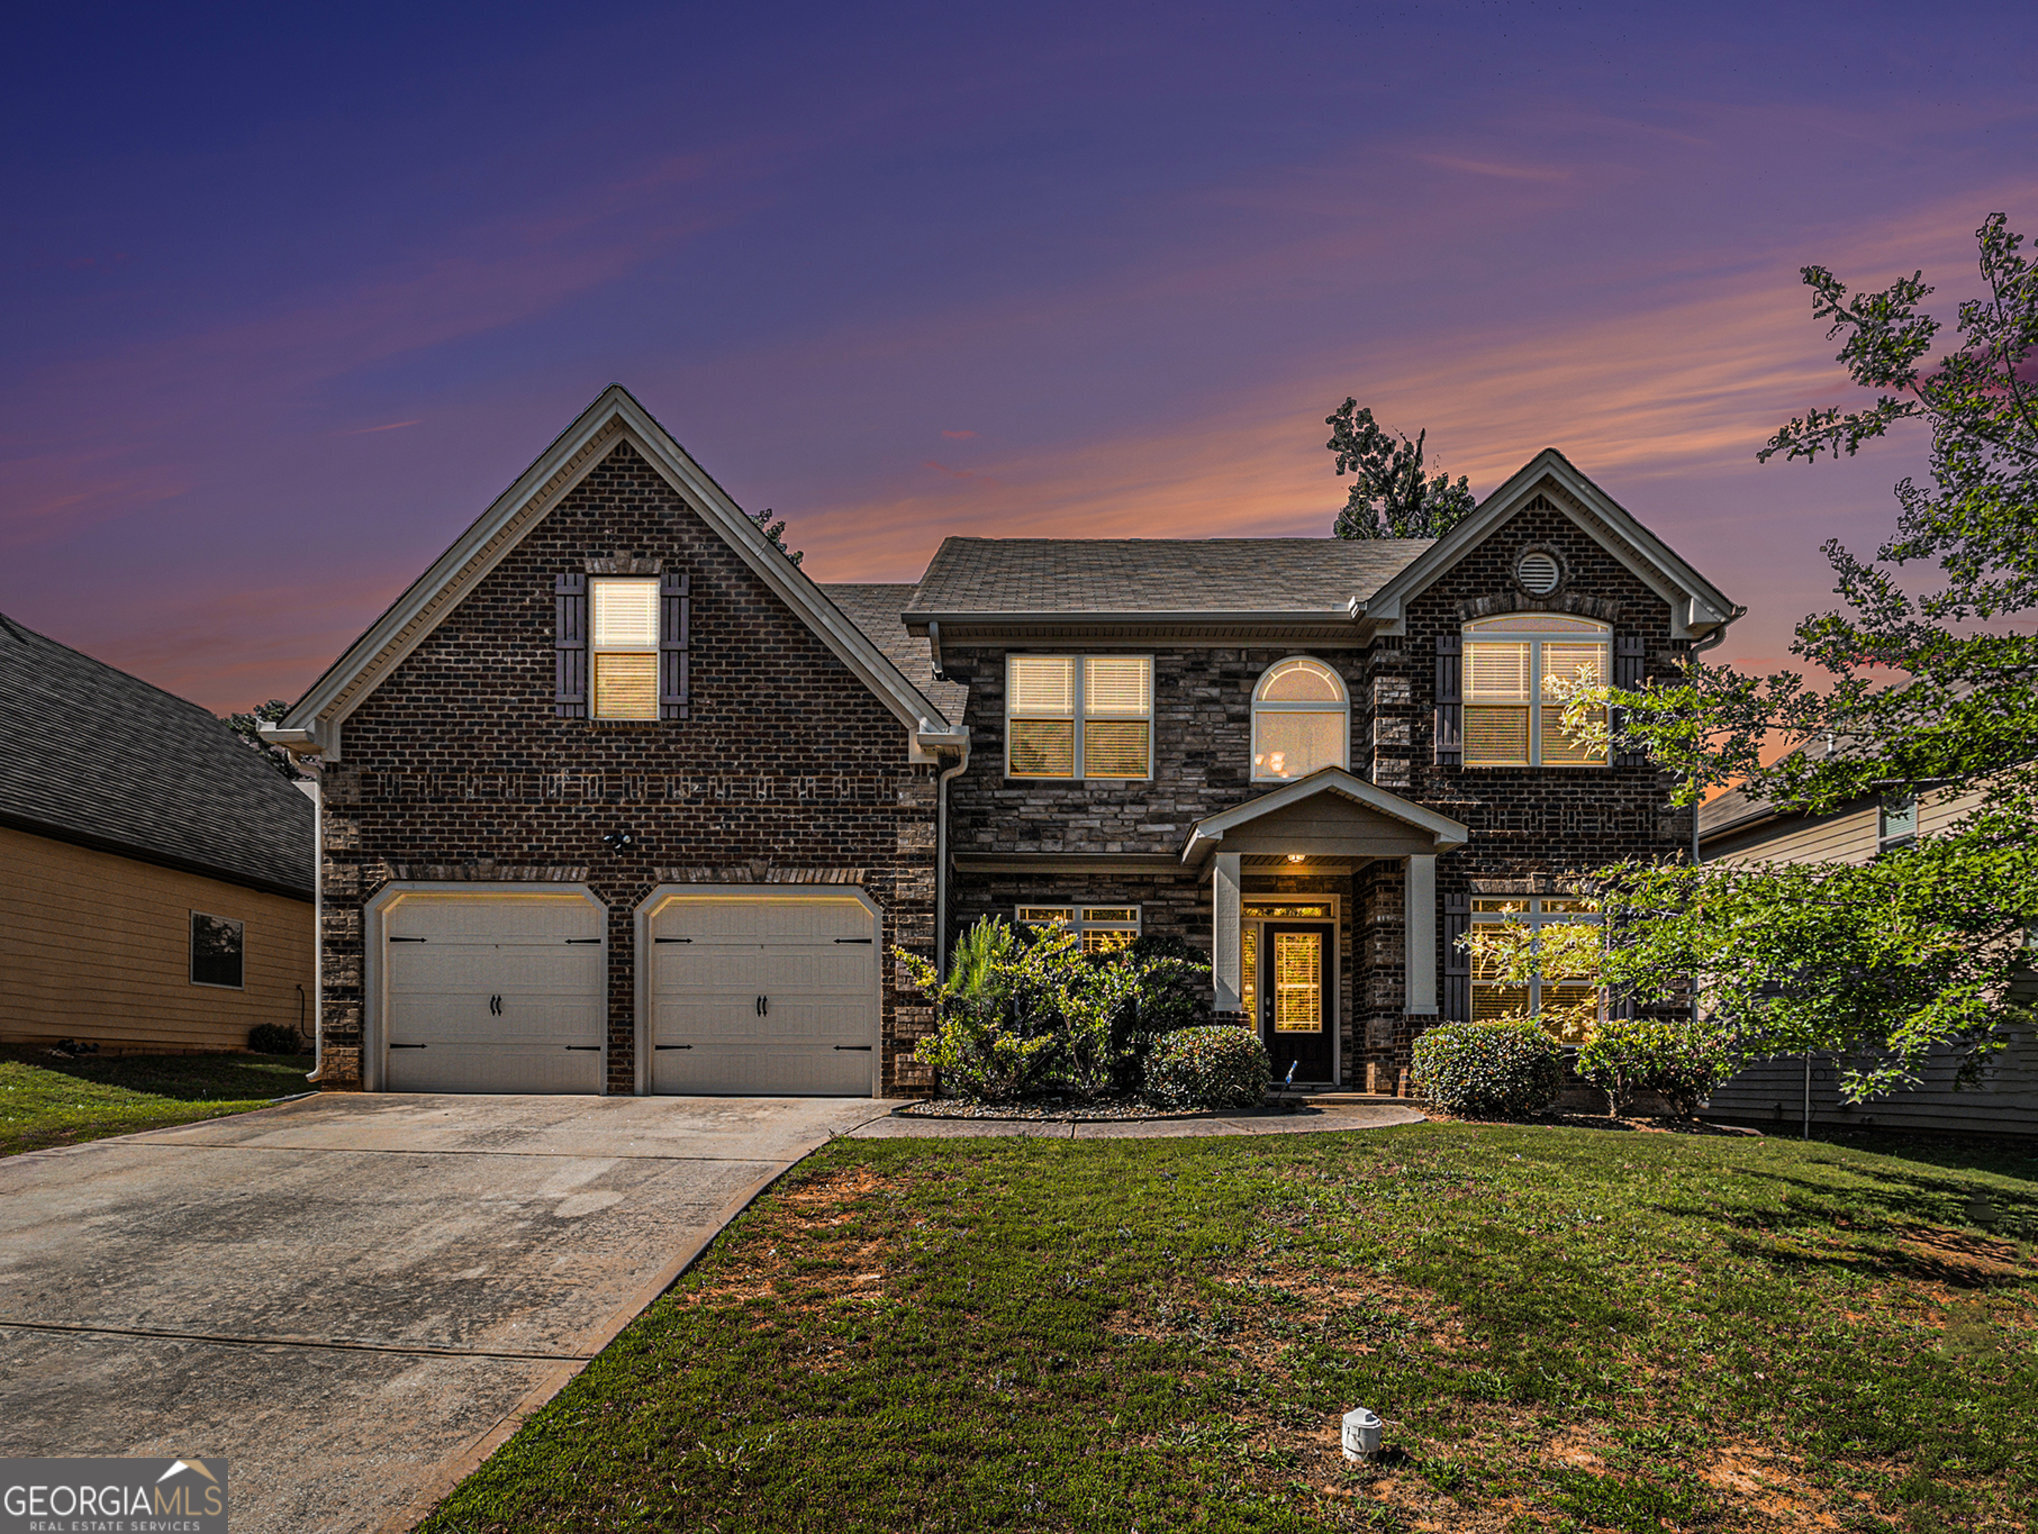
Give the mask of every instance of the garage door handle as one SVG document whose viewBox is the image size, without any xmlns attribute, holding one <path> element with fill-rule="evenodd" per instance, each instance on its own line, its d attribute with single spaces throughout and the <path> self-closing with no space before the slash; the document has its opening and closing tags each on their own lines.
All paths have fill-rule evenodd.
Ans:
<svg viewBox="0 0 2038 1534">
<path fill-rule="evenodd" d="M 597 945 L 602 942 L 602 938 L 596 937 L 595 938 L 575 939 L 570 939 L 564 940 L 567 944 L 572 945 L 586 944 L 591 945 Z"/>
<path fill-rule="evenodd" d="M 598 1051 L 602 1046 L 563 1046 L 569 1052 L 579 1051 L 588 1052 Z"/>
<path fill-rule="evenodd" d="M 655 937 L 654 944 L 691 943 L 692 939 L 684 937 Z"/>
<path fill-rule="evenodd" d="M 834 940 L 837 944 L 854 944 L 871 945 L 874 940 L 868 937 L 852 938 L 839 937 Z"/>
<path fill-rule="evenodd" d="M 386 1047 L 393 1050 L 398 1049 L 423 1049 L 427 1047 L 426 1045 L 421 1043 L 415 1044 L 391 1043 Z"/>
<path fill-rule="evenodd" d="M 391 936 L 386 940 L 392 943 L 423 943 L 427 941 L 426 937 L 398 936 Z"/>
<path fill-rule="evenodd" d="M 843 1051 L 852 1052 L 871 1052 L 873 1046 L 850 1046 L 838 1045 L 833 1047 L 839 1052 Z"/>
<path fill-rule="evenodd" d="M 662 1052 L 670 1050 L 690 1050 L 693 1046 L 689 1044 L 675 1044 L 673 1045 L 658 1045 L 653 1047 L 656 1052 Z"/>
</svg>

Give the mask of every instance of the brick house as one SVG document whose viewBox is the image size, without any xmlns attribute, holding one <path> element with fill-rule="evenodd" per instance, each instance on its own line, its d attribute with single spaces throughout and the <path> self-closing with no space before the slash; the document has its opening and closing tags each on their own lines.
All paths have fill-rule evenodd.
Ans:
<svg viewBox="0 0 2038 1534">
<path fill-rule="evenodd" d="M 978 915 L 1075 924 L 1093 948 L 1171 932 L 1213 956 L 1213 1008 L 1252 1019 L 1295 1080 L 1382 1085 L 1429 1021 L 1543 1005 L 1542 986 L 1511 992 L 1471 973 L 1455 937 L 1481 919 L 1577 920 L 1564 879 L 1612 858 L 1687 850 L 1691 817 L 1668 806 L 1668 781 L 1641 761 L 1595 758 L 1562 731 L 1558 698 L 1580 676 L 1631 681 L 1675 667 L 1741 612 L 1552 449 L 1539 455 L 1440 541 L 947 539 L 916 585 L 818 585 L 796 567 L 623 389 L 611 387 L 335 665 L 272 733 L 322 766 L 322 1080 L 366 1089 L 910 1093 L 932 1085 L 909 1055 L 932 1018 L 886 949 L 936 954 Z"/>
</svg>

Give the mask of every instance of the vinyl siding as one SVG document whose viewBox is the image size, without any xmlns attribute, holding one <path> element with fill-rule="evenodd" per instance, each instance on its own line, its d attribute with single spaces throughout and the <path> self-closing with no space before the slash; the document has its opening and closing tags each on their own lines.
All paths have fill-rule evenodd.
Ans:
<svg viewBox="0 0 2038 1534">
<path fill-rule="evenodd" d="M 120 1050 L 201 1051 L 245 1048 L 249 1030 L 258 1023 L 297 1024 L 300 984 L 308 999 L 313 986 L 313 906 L 309 903 L 0 827 L 0 1043 L 35 1043 L 75 1037 Z M 190 914 L 193 910 L 244 922 L 244 989 L 235 990 L 191 984 L 188 957 Z"/>
</svg>

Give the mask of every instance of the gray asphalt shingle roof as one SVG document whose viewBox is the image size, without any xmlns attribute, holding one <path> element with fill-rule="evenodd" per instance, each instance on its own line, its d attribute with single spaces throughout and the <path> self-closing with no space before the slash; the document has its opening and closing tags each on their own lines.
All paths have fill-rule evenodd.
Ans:
<svg viewBox="0 0 2038 1534">
<path fill-rule="evenodd" d="M 312 892 L 313 810 L 308 798 L 210 712 L 0 616 L 0 818 L 14 825 L 309 897 Z"/>
<path fill-rule="evenodd" d="M 1371 595 L 1431 545 L 1429 540 L 1345 540 L 1333 538 L 1129 539 L 995 539 L 951 537 L 943 541 L 909 604 L 914 613 L 1009 612 L 1246 612 L 1331 611 Z"/>
<path fill-rule="evenodd" d="M 967 690 L 963 685 L 934 679 L 929 642 L 908 634 L 899 617 L 917 589 L 911 584 L 883 583 L 851 583 L 847 584 L 824 584 L 819 588 L 861 629 L 917 688 L 941 711 L 950 724 L 960 723 Z"/>
</svg>

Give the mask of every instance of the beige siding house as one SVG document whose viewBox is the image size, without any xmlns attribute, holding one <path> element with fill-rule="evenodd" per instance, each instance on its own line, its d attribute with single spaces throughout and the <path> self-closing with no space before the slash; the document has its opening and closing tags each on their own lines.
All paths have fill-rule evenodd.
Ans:
<svg viewBox="0 0 2038 1534">
<path fill-rule="evenodd" d="M 309 797 L 206 711 L 0 617 L 0 1045 L 94 1042 L 103 1050 L 175 1052 L 246 1049 L 251 1028 L 266 1023 L 309 1031 L 313 985 L 313 812 Z"/>
<path fill-rule="evenodd" d="M 1919 1085 L 1856 1105 L 1843 1101 L 1838 1086 L 1847 1058 L 1821 1054 L 1780 1057 L 1751 1065 L 1714 1093 L 1707 1112 L 1715 1116 L 1749 1122 L 1801 1124 L 1808 1108 L 1814 1126 L 2038 1134 L 2038 1041 L 2022 1036 L 1993 1061 L 1980 1082 L 1959 1084 L 1953 1056 L 1933 1057 Z M 1732 791 L 1702 806 L 1699 817 L 1700 848 L 1705 861 L 1732 864 L 1831 862 L 1863 864 L 1888 847 L 1943 832 L 1976 805 L 1978 795 L 1928 794 L 1913 804 L 1886 805 L 1873 800 L 1826 815 L 1814 816 L 1777 808 Z"/>
</svg>

